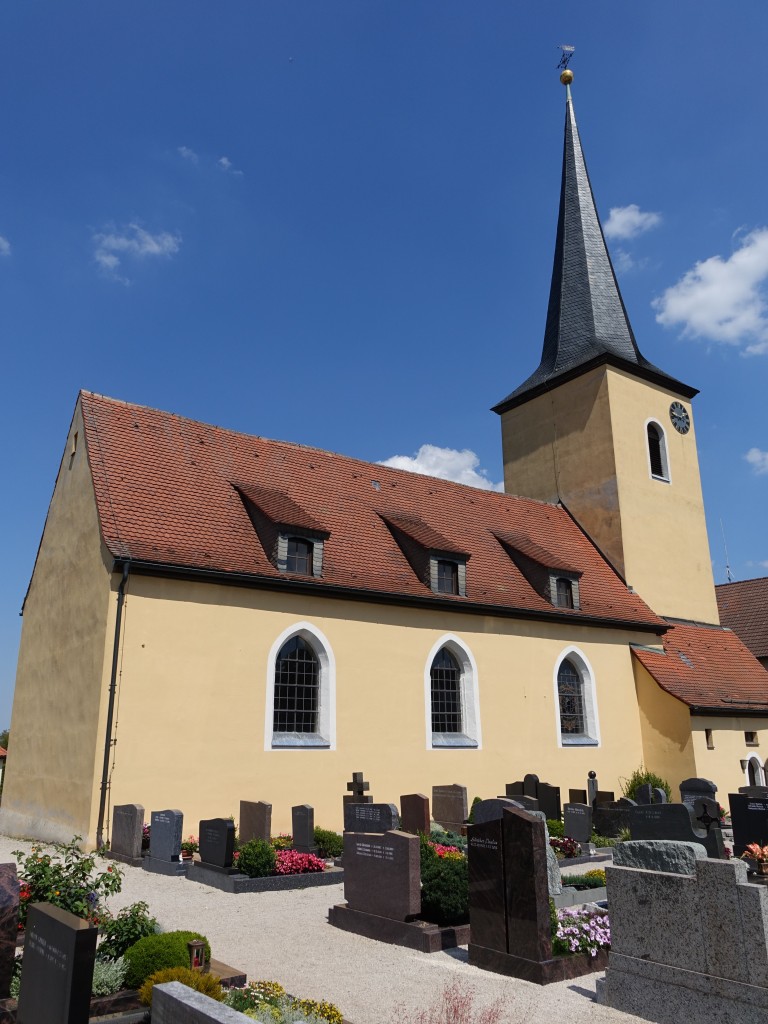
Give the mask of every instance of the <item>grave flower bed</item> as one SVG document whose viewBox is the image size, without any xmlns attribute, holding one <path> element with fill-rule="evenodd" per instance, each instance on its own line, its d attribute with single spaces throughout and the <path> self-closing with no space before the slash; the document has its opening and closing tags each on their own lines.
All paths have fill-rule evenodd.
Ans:
<svg viewBox="0 0 768 1024">
<path fill-rule="evenodd" d="M 244 1013 L 256 1020 L 276 1024 L 287 1022 L 299 1024 L 343 1024 L 342 1014 L 336 1006 L 324 1000 L 320 1001 L 296 998 L 287 994 L 282 985 L 272 981 L 255 981 L 243 987 L 229 989 L 224 998 L 225 1005 Z"/>
<path fill-rule="evenodd" d="M 568 859 L 578 857 L 581 853 L 581 847 L 578 842 L 568 837 L 550 837 L 550 846 L 554 849 L 558 859 Z"/>
<path fill-rule="evenodd" d="M 566 908 L 557 911 L 553 918 L 552 949 L 555 956 L 586 954 L 594 959 L 601 950 L 609 950 L 611 941 L 609 916 L 606 912 Z"/>
</svg>

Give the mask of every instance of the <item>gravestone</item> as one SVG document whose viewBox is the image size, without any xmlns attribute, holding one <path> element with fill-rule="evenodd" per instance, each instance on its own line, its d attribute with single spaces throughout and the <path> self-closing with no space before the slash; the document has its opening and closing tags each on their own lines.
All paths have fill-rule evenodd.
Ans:
<svg viewBox="0 0 768 1024">
<path fill-rule="evenodd" d="M 18 1024 L 88 1024 L 92 982 L 98 930 L 69 912 L 44 902 L 30 905 L 26 924 L 20 995 L 17 1016 Z"/>
<path fill-rule="evenodd" d="M 235 836 L 235 824 L 230 818 L 216 818 L 199 821 L 199 850 L 201 864 L 207 868 L 211 868 L 221 871 L 230 872 L 233 868 Z"/>
<path fill-rule="evenodd" d="M 362 804 L 349 803 L 344 808 L 344 832 L 371 833 L 383 833 L 399 829 L 399 818 L 397 807 L 393 804 L 380 803 Z"/>
<path fill-rule="evenodd" d="M 739 794 L 755 797 L 762 798 L 768 797 L 768 787 L 762 786 L 747 786 L 738 788 Z"/>
<path fill-rule="evenodd" d="M 381 835 L 346 832 L 344 836 L 344 896 L 351 910 L 399 921 L 406 921 L 419 914 L 421 909 L 420 878 L 420 842 L 417 836 L 395 830 Z"/>
<path fill-rule="evenodd" d="M 666 792 L 663 788 L 659 787 L 654 787 L 652 791 L 652 798 L 654 803 L 667 803 L 668 801 Z"/>
<path fill-rule="evenodd" d="M 142 860 L 142 842 L 144 815 L 145 811 L 144 807 L 138 804 L 115 805 L 113 811 L 112 828 L 110 838 L 109 858 L 134 866 L 141 866 Z"/>
<path fill-rule="evenodd" d="M 574 803 L 588 803 L 588 794 L 586 789 L 569 789 L 569 802 Z"/>
<path fill-rule="evenodd" d="M 444 786 L 432 786 L 432 816 L 442 827 L 459 835 L 459 833 L 468 816 L 467 792 L 466 787 L 456 784 Z"/>
<path fill-rule="evenodd" d="M 343 800 L 344 806 L 351 803 L 372 803 L 372 796 L 366 795 L 370 787 L 370 783 L 364 780 L 364 772 L 353 772 L 351 781 L 347 785 L 348 793 L 344 795 Z"/>
<path fill-rule="evenodd" d="M 272 805 L 263 801 L 250 801 L 240 800 L 239 837 L 241 843 L 245 843 L 255 839 L 262 840 L 269 842 L 271 838 Z"/>
<path fill-rule="evenodd" d="M 581 844 L 590 844 L 592 835 L 593 809 L 589 804 L 567 803 L 564 808 L 564 831 L 565 835 Z"/>
<path fill-rule="evenodd" d="M 292 827 L 293 849 L 299 853 L 316 854 L 317 848 L 314 838 L 314 809 L 310 804 L 292 806 Z"/>
<path fill-rule="evenodd" d="M 680 799 L 682 803 L 692 807 L 700 797 L 709 797 L 710 800 L 715 800 L 717 796 L 718 788 L 709 778 L 685 778 L 680 784 Z"/>
<path fill-rule="evenodd" d="M 707 797 L 701 797 L 696 799 L 693 806 L 692 815 L 696 827 L 703 828 L 707 833 L 713 828 L 721 828 L 720 810 L 718 801 Z"/>
<path fill-rule="evenodd" d="M 735 857 L 740 857 L 743 853 L 746 846 L 752 843 L 757 843 L 762 846 L 768 845 L 768 797 L 752 796 L 740 793 L 738 794 L 729 794 L 729 801 L 733 834 L 733 852 Z"/>
<path fill-rule="evenodd" d="M 186 874 L 186 866 L 181 861 L 181 845 L 183 826 L 183 815 L 181 811 L 173 809 L 151 812 L 150 848 L 148 855 L 142 859 L 142 867 L 150 872 L 168 874 Z"/>
<path fill-rule="evenodd" d="M 547 853 L 546 826 L 544 820 L 524 810 L 504 807 L 501 818 L 468 826 L 470 924 L 469 963 L 474 966 L 544 984 L 601 968 L 574 958 L 554 958 L 552 952 L 547 871 Z"/>
<path fill-rule="evenodd" d="M 649 805 L 653 803 L 653 787 L 649 784 L 644 784 L 637 787 L 635 793 L 635 800 L 638 805 Z"/>
<path fill-rule="evenodd" d="M 614 791 L 605 791 L 597 790 L 593 806 L 598 806 L 602 804 L 615 802 L 615 795 Z"/>
<path fill-rule="evenodd" d="M 702 829 L 696 827 L 690 809 L 684 804 L 668 804 L 639 805 L 629 809 L 630 828 L 632 840 L 666 840 L 699 843 L 705 847 L 709 857 L 722 859 L 726 856 L 721 833 L 719 829 L 714 829 L 708 833 Z"/>
<path fill-rule="evenodd" d="M 510 808 L 525 810 L 517 801 L 504 796 L 475 803 L 473 824 L 482 824 L 492 821 L 500 821 L 504 810 Z M 559 895 L 562 891 L 562 886 L 559 862 L 554 850 L 550 845 L 550 839 L 545 817 L 543 811 L 534 810 L 528 812 L 531 817 L 544 823 L 546 847 L 546 860 L 547 876 L 549 892 L 551 896 Z"/>
<path fill-rule="evenodd" d="M 622 831 L 629 828 L 629 808 L 637 806 L 634 800 L 623 797 L 618 800 L 610 803 L 598 804 L 594 807 L 592 819 L 594 829 L 599 835 L 609 838 L 618 838 Z"/>
<path fill-rule="evenodd" d="M 412 833 L 420 833 L 429 835 L 431 826 L 430 805 L 428 797 L 419 793 L 400 796 L 400 830 Z"/>
<path fill-rule="evenodd" d="M 18 931 L 19 887 L 16 863 L 0 864 L 0 999 L 8 998 L 10 993 L 10 985 L 13 974 Z"/>
<path fill-rule="evenodd" d="M 484 800 L 474 805 L 473 812 L 473 824 L 483 824 L 489 821 L 501 821 L 502 813 L 505 808 L 511 808 L 526 809 L 518 800 L 505 797 L 500 797 L 492 799 Z"/>
<path fill-rule="evenodd" d="M 595 771 L 588 771 L 587 788 L 587 797 L 586 801 L 590 806 L 594 806 L 598 799 L 599 785 Z"/>
<path fill-rule="evenodd" d="M 559 787 L 553 786 L 545 782 L 541 782 L 536 774 L 526 774 L 521 782 L 510 783 L 505 786 L 505 793 L 507 797 L 512 799 L 529 809 L 537 809 L 543 811 L 547 819 L 560 820 L 562 814 L 560 792 Z M 520 801 L 521 796 L 535 800 L 537 804 L 531 804 L 527 801 Z"/>
<path fill-rule="evenodd" d="M 521 792 L 510 793 L 511 786 L 506 786 L 506 798 L 512 800 L 521 808 L 530 811 L 539 811 L 540 807 L 538 799 L 527 795 Z"/>
</svg>

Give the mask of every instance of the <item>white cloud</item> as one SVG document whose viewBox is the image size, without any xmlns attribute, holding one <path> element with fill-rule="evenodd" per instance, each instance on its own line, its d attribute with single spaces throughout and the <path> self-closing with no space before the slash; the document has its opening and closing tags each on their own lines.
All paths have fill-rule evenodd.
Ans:
<svg viewBox="0 0 768 1024">
<path fill-rule="evenodd" d="M 240 170 L 234 168 L 231 160 L 226 156 L 222 156 L 217 162 L 220 167 L 226 172 L 230 173 L 237 176 L 242 176 L 243 172 Z"/>
<path fill-rule="evenodd" d="M 763 451 L 753 446 L 744 456 L 745 460 L 753 467 L 755 473 L 758 475 L 768 474 L 768 451 Z"/>
<path fill-rule="evenodd" d="M 197 153 L 187 146 L 181 146 L 177 148 L 178 153 L 185 159 L 197 165 L 199 159 Z"/>
<path fill-rule="evenodd" d="M 718 255 L 699 262 L 678 281 L 652 303 L 657 312 L 656 321 L 665 326 L 682 325 L 684 335 L 735 345 L 746 345 L 745 354 L 758 354 L 768 352 L 768 308 L 764 291 L 768 276 L 768 227 L 754 229 L 743 238 L 738 247 L 727 260 Z"/>
<path fill-rule="evenodd" d="M 478 469 L 480 460 L 474 451 L 466 449 L 462 451 L 426 444 L 421 446 L 414 456 L 395 455 L 378 463 L 384 466 L 406 470 L 453 481 L 482 489 L 503 491 L 503 483 L 494 483 L 488 476 L 485 469 Z"/>
<path fill-rule="evenodd" d="M 632 239 L 659 225 L 663 219 L 659 213 L 641 211 L 637 204 L 630 204 L 624 207 L 614 207 L 610 209 L 608 219 L 603 228 L 606 238 L 626 240 Z"/>
<path fill-rule="evenodd" d="M 0 235 L 0 256 L 9 256 L 11 253 L 11 246 L 9 241 L 4 237 Z"/>
<path fill-rule="evenodd" d="M 127 284 L 127 279 L 118 275 L 117 271 L 126 257 L 137 260 L 142 260 L 149 257 L 170 257 L 179 251 L 182 237 L 165 231 L 154 235 L 134 223 L 130 223 L 122 232 L 114 230 L 108 233 L 98 233 L 93 235 L 94 253 L 95 262 L 103 271 Z"/>
</svg>

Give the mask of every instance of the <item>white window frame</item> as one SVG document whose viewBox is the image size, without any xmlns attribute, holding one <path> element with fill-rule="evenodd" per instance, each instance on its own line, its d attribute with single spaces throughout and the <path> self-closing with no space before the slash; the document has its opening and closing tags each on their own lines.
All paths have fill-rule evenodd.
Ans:
<svg viewBox="0 0 768 1024">
<path fill-rule="evenodd" d="M 750 762 L 754 762 L 759 770 L 756 773 L 756 780 L 755 785 L 762 786 L 766 785 L 765 763 L 758 754 L 752 753 L 748 750 L 747 757 L 745 761 L 744 774 L 744 785 L 748 786 L 752 785 L 749 778 L 749 766 Z M 753 750 L 755 748 L 748 748 Z M 761 779 L 763 781 L 756 781 Z"/>
<path fill-rule="evenodd" d="M 569 646 L 562 651 L 556 660 L 553 675 L 555 722 L 558 747 L 581 747 L 588 746 L 601 747 L 601 738 L 597 705 L 595 673 L 586 655 L 576 646 Z M 585 733 L 577 736 L 563 736 L 561 728 L 558 676 L 560 667 L 564 660 L 569 660 L 577 670 L 581 678 L 584 709 Z"/>
<path fill-rule="evenodd" d="M 329 750 L 336 750 L 336 665 L 332 647 L 322 631 L 308 621 L 301 621 L 285 629 L 275 640 L 268 655 L 267 665 L 264 751 L 276 750 L 317 748 Z M 273 729 L 275 674 L 277 658 L 283 646 L 295 636 L 299 636 L 311 646 L 319 662 L 317 729 L 315 733 L 275 733 Z"/>
<path fill-rule="evenodd" d="M 671 484 L 671 472 L 666 430 L 660 422 L 652 417 L 645 421 L 644 430 L 644 440 L 649 477 L 653 481 Z M 664 471 L 664 475 L 660 476 L 654 474 L 652 470 L 648 437 L 648 426 L 652 424 L 659 430 L 661 435 L 660 447 L 662 460 L 662 467 Z"/>
<path fill-rule="evenodd" d="M 480 715 L 478 671 L 475 659 L 469 647 L 455 634 L 444 634 L 433 645 L 427 657 L 424 672 L 424 689 L 426 744 L 426 750 L 467 748 L 472 749 L 482 749 L 482 737 Z M 443 647 L 447 648 L 457 661 L 461 670 L 460 683 L 460 691 L 463 731 L 459 733 L 433 733 L 432 727 L 431 670 L 434 659 Z"/>
</svg>

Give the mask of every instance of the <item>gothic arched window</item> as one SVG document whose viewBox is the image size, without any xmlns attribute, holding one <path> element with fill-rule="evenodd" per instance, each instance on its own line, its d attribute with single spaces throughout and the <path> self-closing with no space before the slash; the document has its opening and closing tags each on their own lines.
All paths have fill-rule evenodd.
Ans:
<svg viewBox="0 0 768 1024">
<path fill-rule="evenodd" d="M 563 737 L 583 735 L 585 731 L 584 696 L 584 689 L 581 675 L 573 662 L 565 658 L 558 669 L 557 682 L 561 733 Z"/>
<path fill-rule="evenodd" d="M 319 665 L 317 656 L 309 643 L 300 636 L 293 636 L 281 648 L 275 663 L 273 733 L 313 733 L 317 732 L 319 699 Z"/>
<path fill-rule="evenodd" d="M 463 733 L 461 691 L 461 669 L 457 660 L 447 648 L 443 646 L 434 658 L 430 671 L 431 683 L 431 699 L 432 729 L 433 733 Z"/>
</svg>

